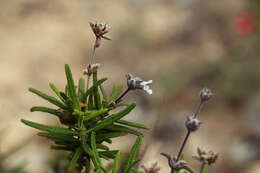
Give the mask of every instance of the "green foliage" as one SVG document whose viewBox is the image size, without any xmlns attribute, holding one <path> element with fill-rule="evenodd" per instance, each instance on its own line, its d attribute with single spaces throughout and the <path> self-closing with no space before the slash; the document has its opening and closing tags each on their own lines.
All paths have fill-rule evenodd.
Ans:
<svg viewBox="0 0 260 173">
<path fill-rule="evenodd" d="M 202 169 L 202 173 L 207 173 L 207 165 L 204 164 Z"/>
<path fill-rule="evenodd" d="M 126 165 L 124 171 L 124 173 L 132 173 L 133 171 L 133 167 L 139 160 L 140 159 L 136 159 L 136 155 L 137 155 L 140 148 L 141 143 L 142 141 L 142 137 L 140 136 L 138 136 L 135 143 L 132 148 L 130 154 Z"/>
<path fill-rule="evenodd" d="M 149 129 L 149 127 L 138 123 L 127 121 L 122 119 L 134 109 L 137 103 L 132 103 L 123 107 L 120 111 L 116 111 L 117 107 L 122 106 L 118 104 L 112 106 L 108 104 L 113 102 L 120 96 L 123 87 L 122 85 L 114 86 L 113 90 L 109 98 L 108 98 L 102 85 L 107 78 L 98 79 L 97 71 L 93 73 L 93 85 L 89 88 L 86 89 L 85 80 L 81 77 L 78 82 L 78 86 L 75 85 L 74 80 L 69 65 L 65 64 L 65 70 L 67 82 L 65 91 L 61 91 L 52 83 L 48 84 L 58 98 L 53 97 L 32 88 L 28 89 L 33 93 L 48 101 L 58 108 L 51 108 L 40 106 L 35 106 L 31 108 L 31 112 L 44 112 L 56 116 L 63 126 L 53 126 L 45 125 L 22 119 L 21 122 L 28 126 L 32 127 L 41 131 L 37 134 L 54 142 L 50 149 L 68 151 L 69 153 L 69 160 L 68 171 L 72 172 L 77 168 L 81 166 L 85 167 L 86 173 L 89 173 L 91 169 L 92 164 L 98 173 L 107 173 L 109 172 L 103 164 L 102 159 L 110 160 L 114 160 L 114 164 L 112 169 L 112 173 L 116 172 L 120 154 L 119 150 L 111 150 L 104 144 L 108 143 L 112 143 L 112 139 L 130 134 L 138 136 L 137 140 L 133 147 L 128 161 L 126 166 L 125 173 L 136 172 L 133 168 L 134 164 L 139 161 L 136 158 L 141 142 L 143 134 L 137 129 Z M 113 110 L 113 115 L 109 112 Z"/>
</svg>

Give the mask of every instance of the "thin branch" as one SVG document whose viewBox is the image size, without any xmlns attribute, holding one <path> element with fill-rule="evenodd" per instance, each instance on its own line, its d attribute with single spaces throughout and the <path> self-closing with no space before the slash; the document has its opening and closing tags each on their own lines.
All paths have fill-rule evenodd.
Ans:
<svg viewBox="0 0 260 173">
<path fill-rule="evenodd" d="M 128 88 L 115 100 L 115 104 L 118 104 L 121 100 L 130 90 L 130 88 Z"/>
<path fill-rule="evenodd" d="M 187 131 L 185 138 L 178 153 L 177 157 L 177 161 L 179 161 L 180 158 L 184 148 L 186 144 L 191 133 L 190 131 Z"/>
</svg>

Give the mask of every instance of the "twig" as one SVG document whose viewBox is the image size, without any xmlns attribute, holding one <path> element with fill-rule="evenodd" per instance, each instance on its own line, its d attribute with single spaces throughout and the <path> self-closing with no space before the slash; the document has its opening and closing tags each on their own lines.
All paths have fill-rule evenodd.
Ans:
<svg viewBox="0 0 260 173">
<path fill-rule="evenodd" d="M 187 131 L 185 138 L 178 153 L 177 157 L 177 161 L 180 159 L 181 155 L 186 144 L 191 133 L 190 131 Z"/>
<path fill-rule="evenodd" d="M 118 104 L 121 100 L 130 90 L 129 86 L 115 101 L 115 104 Z"/>
</svg>

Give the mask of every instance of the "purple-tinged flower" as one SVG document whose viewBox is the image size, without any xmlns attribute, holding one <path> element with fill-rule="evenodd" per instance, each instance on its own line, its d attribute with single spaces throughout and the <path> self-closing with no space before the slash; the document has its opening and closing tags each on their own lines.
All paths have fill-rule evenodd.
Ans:
<svg viewBox="0 0 260 173">
<path fill-rule="evenodd" d="M 127 79 L 127 83 L 128 87 L 130 90 L 141 89 L 145 91 L 149 94 L 151 95 L 152 93 L 152 89 L 150 89 L 150 85 L 152 84 L 152 80 L 146 81 L 144 81 L 138 77 L 134 77 L 133 75 L 129 74 L 126 75 Z"/>
</svg>

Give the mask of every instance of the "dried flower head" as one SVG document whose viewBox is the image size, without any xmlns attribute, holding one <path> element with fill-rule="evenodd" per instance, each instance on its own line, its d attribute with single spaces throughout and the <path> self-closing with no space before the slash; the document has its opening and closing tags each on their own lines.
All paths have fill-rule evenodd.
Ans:
<svg viewBox="0 0 260 173">
<path fill-rule="evenodd" d="M 91 76 L 100 66 L 100 64 L 98 63 L 94 64 L 88 64 L 88 65 L 87 69 L 85 69 L 83 70 L 83 74 L 86 75 Z"/>
<path fill-rule="evenodd" d="M 126 75 L 127 79 L 127 84 L 129 89 L 132 90 L 137 89 L 141 89 L 145 91 L 149 94 L 151 95 L 152 93 L 152 89 L 150 89 L 150 84 L 152 84 L 152 80 L 146 81 L 141 80 L 139 77 L 134 77 L 133 75 L 129 74 Z"/>
<path fill-rule="evenodd" d="M 201 102 L 204 102 L 210 100 L 208 99 L 212 99 L 210 98 L 214 95 L 213 94 L 210 89 L 206 88 L 203 88 L 200 92 L 200 96 Z"/>
<path fill-rule="evenodd" d="M 160 169 L 160 167 L 159 167 L 157 162 L 153 163 L 155 164 L 151 164 L 153 165 L 149 168 L 145 167 L 147 166 L 141 165 L 141 168 L 144 170 L 140 173 L 158 173 L 158 172 Z"/>
<path fill-rule="evenodd" d="M 171 156 L 167 154 L 163 153 L 160 154 L 164 156 L 168 159 L 168 164 L 171 169 L 171 172 L 178 171 L 182 169 L 188 170 L 190 172 L 194 172 L 187 166 L 187 162 L 183 160 L 178 160 L 176 156 L 175 156 L 171 158 Z"/>
<path fill-rule="evenodd" d="M 202 122 L 200 121 L 196 118 L 193 117 L 195 116 L 188 116 L 186 122 L 185 123 L 186 127 L 190 132 L 194 132 L 194 131 L 198 130 Z"/>
<path fill-rule="evenodd" d="M 193 158 L 203 163 L 204 164 L 210 165 L 215 163 L 218 158 L 219 154 L 212 151 L 209 151 L 207 152 L 198 147 L 197 150 L 197 152 L 198 156 L 193 156 Z"/>
<path fill-rule="evenodd" d="M 110 31 L 111 27 L 107 24 L 101 22 L 99 23 L 96 22 L 95 24 L 91 22 L 89 22 L 90 24 L 90 26 L 96 37 L 96 41 L 94 47 L 97 48 L 100 46 L 101 42 L 101 40 L 102 38 L 107 40 L 111 40 L 112 39 L 104 35 Z"/>
</svg>

